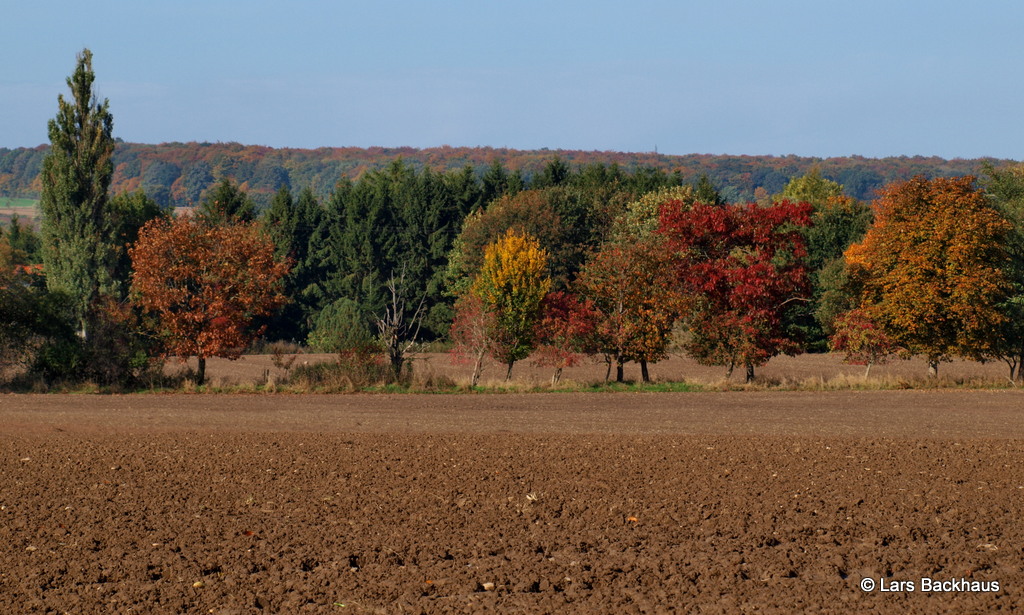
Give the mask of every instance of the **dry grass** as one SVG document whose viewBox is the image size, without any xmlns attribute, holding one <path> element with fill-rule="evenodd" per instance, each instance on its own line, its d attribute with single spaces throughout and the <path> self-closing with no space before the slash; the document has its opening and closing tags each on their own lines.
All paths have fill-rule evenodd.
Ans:
<svg viewBox="0 0 1024 615">
<path fill-rule="evenodd" d="M 922 360 L 900 361 L 872 368 L 871 376 L 865 379 L 863 366 L 846 365 L 836 355 L 802 355 L 795 357 L 778 357 L 758 369 L 755 383 L 745 384 L 740 368 L 728 379 L 725 368 L 702 366 L 684 357 L 674 357 L 650 366 L 653 383 L 641 383 L 638 365 L 626 365 L 626 384 L 604 383 L 606 365 L 598 361 L 566 369 L 559 384 L 551 386 L 551 369 L 539 367 L 526 360 L 515 364 L 511 381 L 504 381 L 505 366 L 487 364 L 478 387 L 470 387 L 470 367 L 454 363 L 447 353 L 418 353 L 408 361 L 409 372 L 396 382 L 386 365 L 351 362 L 340 368 L 337 354 L 303 354 L 292 346 L 267 355 L 246 355 L 235 361 L 213 358 L 207 361 L 207 385 L 200 387 L 195 384 L 195 358 L 187 362 L 171 361 L 165 365 L 163 376 L 146 385 L 146 391 L 285 393 L 379 391 L 386 392 L 482 392 L 703 390 L 708 391 L 819 391 L 933 389 L 987 389 L 1011 387 L 1004 364 L 957 361 L 941 364 L 939 379 L 927 379 L 927 364 Z M 101 389 L 87 383 L 68 386 L 35 382 L 20 389 L 38 392 L 95 392 Z"/>
</svg>

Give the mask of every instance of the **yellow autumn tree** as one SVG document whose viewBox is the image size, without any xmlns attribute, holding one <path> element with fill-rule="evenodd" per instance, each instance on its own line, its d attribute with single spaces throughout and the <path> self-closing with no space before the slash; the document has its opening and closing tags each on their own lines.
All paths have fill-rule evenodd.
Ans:
<svg viewBox="0 0 1024 615">
<path fill-rule="evenodd" d="M 492 356 L 507 366 L 506 381 L 510 378 L 514 363 L 529 356 L 535 345 L 535 326 L 541 312 L 541 303 L 552 284 L 547 272 L 548 256 L 533 236 L 510 228 L 505 234 L 485 249 L 483 265 L 472 286 L 470 292 L 481 301 L 483 309 L 491 315 L 488 335 Z"/>
<path fill-rule="evenodd" d="M 909 353 L 926 357 L 931 377 L 936 375 L 939 362 L 955 357 L 980 358 L 992 355 L 1004 317 L 999 308 L 1008 286 L 1002 269 L 1007 259 L 1003 241 L 1011 226 L 974 185 L 974 177 L 927 179 L 921 176 L 885 187 L 875 205 L 875 219 L 862 243 L 852 245 L 844 254 L 862 314 Z"/>
</svg>

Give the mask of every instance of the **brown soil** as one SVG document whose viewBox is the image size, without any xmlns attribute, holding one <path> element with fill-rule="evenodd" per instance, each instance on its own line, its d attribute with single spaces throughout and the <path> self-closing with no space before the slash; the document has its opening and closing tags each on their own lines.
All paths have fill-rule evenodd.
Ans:
<svg viewBox="0 0 1024 615">
<path fill-rule="evenodd" d="M 505 612 L 632 613 L 852 612 L 965 613 L 1012 610 L 1024 605 L 1024 527 L 1020 522 L 1024 493 L 1024 391 L 903 391 L 899 392 L 304 396 L 270 395 L 0 396 L 0 613 L 452 613 Z M 999 582 L 998 592 L 923 591 L 922 577 L 950 583 Z M 886 585 L 913 580 L 915 592 L 861 591 L 864 577 Z"/>
</svg>

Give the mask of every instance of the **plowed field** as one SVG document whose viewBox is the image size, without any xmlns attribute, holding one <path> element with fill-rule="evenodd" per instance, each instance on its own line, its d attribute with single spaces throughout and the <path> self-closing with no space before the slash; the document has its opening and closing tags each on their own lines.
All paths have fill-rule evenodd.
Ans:
<svg viewBox="0 0 1024 615">
<path fill-rule="evenodd" d="M 0 613 L 784 613 L 971 613 L 1019 609 L 1024 598 L 1024 392 L 967 392 L 939 390 L 902 392 L 450 395 L 274 395 L 0 396 Z"/>
</svg>

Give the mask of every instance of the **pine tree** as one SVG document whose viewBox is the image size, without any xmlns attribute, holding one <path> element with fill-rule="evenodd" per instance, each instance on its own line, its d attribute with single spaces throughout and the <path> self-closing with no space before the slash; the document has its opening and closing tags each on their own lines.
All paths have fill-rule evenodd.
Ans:
<svg viewBox="0 0 1024 615">
<path fill-rule="evenodd" d="M 694 193 L 696 197 L 696 202 L 714 206 L 721 206 L 727 203 L 706 173 L 702 173 L 698 180 L 694 186 Z"/>
<path fill-rule="evenodd" d="M 211 226 L 240 223 L 250 223 L 256 219 L 256 210 L 254 204 L 245 191 L 224 177 L 219 184 L 207 194 L 200 206 L 198 214 L 201 219 Z"/>
<path fill-rule="evenodd" d="M 6 232 L 6 240 L 12 251 L 17 257 L 14 264 L 35 264 L 41 262 L 41 251 L 40 238 L 30 225 L 22 225 L 18 215 L 14 213 Z"/>
<path fill-rule="evenodd" d="M 71 100 L 58 96 L 58 115 L 47 124 L 52 148 L 43 161 L 41 195 L 43 258 L 49 289 L 67 293 L 72 299 L 80 335 L 87 340 L 95 304 L 100 295 L 114 292 L 116 284 L 111 272 L 117 259 L 107 193 L 113 172 L 112 158 L 115 146 L 112 134 L 113 122 L 108 99 L 99 104 L 92 88 L 95 77 L 92 68 L 92 53 L 85 48 L 77 57 L 77 67 L 67 83 L 71 91 Z"/>
<path fill-rule="evenodd" d="M 323 263 L 317 257 L 311 257 L 314 236 L 321 222 L 322 210 L 312 191 L 308 187 L 301 192 L 296 202 L 287 187 L 281 186 L 262 218 L 263 229 L 275 243 L 275 255 L 281 259 L 288 259 L 293 266 L 284 280 L 284 292 L 289 300 L 281 311 L 273 316 L 267 324 L 267 339 L 304 340 L 310 331 L 310 326 L 319 307 L 320 294 L 317 286 L 324 276 Z"/>
</svg>

